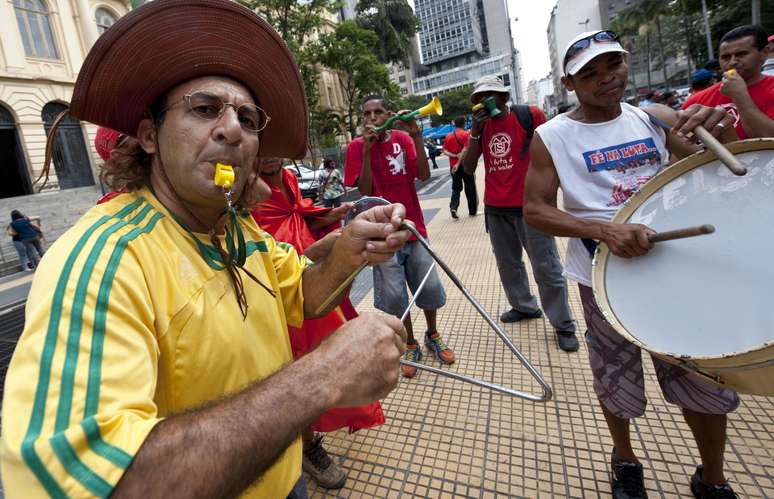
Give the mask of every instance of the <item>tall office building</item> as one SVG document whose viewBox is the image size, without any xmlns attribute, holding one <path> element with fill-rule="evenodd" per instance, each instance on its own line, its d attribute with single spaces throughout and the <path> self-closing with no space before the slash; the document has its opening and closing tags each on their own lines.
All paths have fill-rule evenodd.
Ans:
<svg viewBox="0 0 774 499">
<path fill-rule="evenodd" d="M 471 84 L 481 77 L 487 75 L 499 75 L 510 88 L 512 101 L 521 102 L 520 70 L 518 54 L 513 44 L 510 27 L 510 18 L 505 0 L 414 0 L 415 11 L 421 25 L 419 35 L 423 66 L 419 70 L 412 84 L 414 94 L 430 96 Z"/>
<path fill-rule="evenodd" d="M 581 32 L 603 29 L 600 14 L 599 0 L 558 0 L 552 11 L 547 30 L 547 36 L 549 48 L 549 52 L 555 97 L 557 106 L 578 103 L 574 92 L 569 92 L 565 89 L 560 80 L 564 73 L 563 62 L 564 50 L 571 39 Z"/>
</svg>

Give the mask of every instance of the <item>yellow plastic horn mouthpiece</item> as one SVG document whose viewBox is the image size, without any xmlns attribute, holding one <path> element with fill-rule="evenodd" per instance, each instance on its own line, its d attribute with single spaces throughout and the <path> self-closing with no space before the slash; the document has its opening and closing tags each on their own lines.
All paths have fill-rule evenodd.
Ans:
<svg viewBox="0 0 774 499">
<path fill-rule="evenodd" d="M 232 166 L 220 163 L 216 163 L 215 168 L 214 181 L 215 185 L 228 189 L 233 185 L 235 177 L 234 171 Z"/>
<path fill-rule="evenodd" d="M 727 76 L 731 76 L 735 74 L 736 74 L 737 71 L 736 70 L 732 68 L 733 69 L 729 69 L 726 73 Z"/>
</svg>

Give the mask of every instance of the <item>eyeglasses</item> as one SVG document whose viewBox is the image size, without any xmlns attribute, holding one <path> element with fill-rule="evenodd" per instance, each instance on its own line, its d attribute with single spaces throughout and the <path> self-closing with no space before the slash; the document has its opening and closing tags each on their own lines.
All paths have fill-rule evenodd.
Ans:
<svg viewBox="0 0 774 499">
<path fill-rule="evenodd" d="M 224 102 L 223 99 L 216 95 L 205 91 L 197 91 L 183 96 L 183 101 L 191 112 L 195 115 L 205 120 L 216 120 L 222 117 L 227 107 L 231 107 L 235 110 L 240 124 L 243 129 L 249 132 L 257 133 L 265 129 L 271 118 L 262 108 L 254 104 L 247 103 L 239 106 L 229 102 Z M 161 111 L 163 112 L 173 107 L 176 103 L 166 107 Z"/>
<path fill-rule="evenodd" d="M 566 67 L 567 62 L 577 55 L 580 51 L 584 50 L 590 46 L 592 40 L 601 43 L 619 43 L 619 37 L 615 32 L 608 30 L 604 30 L 576 41 L 571 47 L 569 47 L 565 55 L 563 63 L 563 67 Z"/>
</svg>

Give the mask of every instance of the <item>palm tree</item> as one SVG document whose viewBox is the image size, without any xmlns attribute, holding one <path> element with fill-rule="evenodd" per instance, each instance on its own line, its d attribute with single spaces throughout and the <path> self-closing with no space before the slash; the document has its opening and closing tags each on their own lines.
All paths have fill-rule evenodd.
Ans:
<svg viewBox="0 0 774 499">
<path fill-rule="evenodd" d="M 662 38 L 660 16 L 666 14 L 668 10 L 670 2 L 669 0 L 640 0 L 632 6 L 622 11 L 614 22 L 613 27 L 618 31 L 625 34 L 636 32 L 646 37 L 648 64 L 648 89 L 651 85 L 650 64 L 650 34 L 655 26 L 659 50 L 659 61 L 661 65 L 665 85 L 669 88 Z"/>
<path fill-rule="evenodd" d="M 411 44 L 416 32 L 418 21 L 406 0 L 360 0 L 357 5 L 357 21 L 363 27 L 375 32 L 380 37 L 380 42 L 374 49 L 375 53 L 382 63 L 400 63 L 407 64 L 411 48 Z"/>
</svg>

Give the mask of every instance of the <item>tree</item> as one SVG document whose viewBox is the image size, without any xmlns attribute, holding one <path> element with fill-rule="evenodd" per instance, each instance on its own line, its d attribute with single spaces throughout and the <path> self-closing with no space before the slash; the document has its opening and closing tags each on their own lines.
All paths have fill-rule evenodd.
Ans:
<svg viewBox="0 0 774 499">
<path fill-rule="evenodd" d="M 458 116 L 471 114 L 471 109 L 472 105 L 470 98 L 472 87 L 469 85 L 444 92 L 438 96 L 442 103 L 443 111 L 443 116 L 438 116 L 434 115 L 430 116 L 431 125 L 434 127 L 450 123 Z M 413 110 L 423 106 L 429 101 L 425 96 L 412 95 L 398 101 L 398 107 L 401 109 L 408 109 Z"/>
<path fill-rule="evenodd" d="M 689 79 L 691 68 L 702 67 L 709 58 L 705 38 L 705 31 L 702 14 L 701 0 L 640 0 L 627 9 L 620 12 L 611 28 L 624 38 L 624 45 L 645 54 L 660 24 L 661 30 L 660 41 L 656 44 L 659 51 L 674 57 L 685 55 L 688 60 L 688 69 L 687 73 L 669 76 L 672 80 L 676 77 Z M 714 0 L 708 2 L 711 37 L 716 50 L 723 35 L 735 27 L 751 23 L 751 0 Z M 774 31 L 774 2 L 764 2 L 761 11 L 761 24 L 768 33 Z M 660 57 L 655 60 L 654 68 L 664 70 L 665 59 Z M 641 26 L 645 27 L 638 37 L 638 31 Z"/>
<path fill-rule="evenodd" d="M 400 63 L 407 64 L 412 42 L 419 24 L 412 9 L 406 0 L 360 0 L 357 5 L 357 21 L 363 28 L 368 29 L 378 34 L 380 42 L 373 48 L 380 61 L 384 63 Z"/>
<path fill-rule="evenodd" d="M 321 35 L 315 49 L 317 61 L 339 73 L 344 91 L 344 98 L 347 109 L 347 126 L 352 136 L 356 135 L 358 113 L 356 111 L 362 99 L 370 93 L 380 93 L 389 99 L 397 95 L 397 88 L 389 79 L 387 68 L 379 61 L 371 49 L 379 44 L 379 39 L 375 33 L 360 27 L 355 21 L 345 21 L 338 24 L 334 32 Z"/>
<path fill-rule="evenodd" d="M 322 121 L 313 119 L 319 105 L 319 92 L 318 87 L 319 71 L 315 57 L 315 45 L 309 41 L 314 34 L 319 32 L 324 23 L 326 14 L 334 12 L 338 4 L 338 0 L 236 0 L 241 4 L 253 10 L 275 28 L 293 53 L 296 59 L 303 81 L 307 102 L 310 112 L 310 142 L 315 143 L 315 137 L 324 135 L 325 131 L 318 131 L 313 129 L 314 124 Z"/>
</svg>

